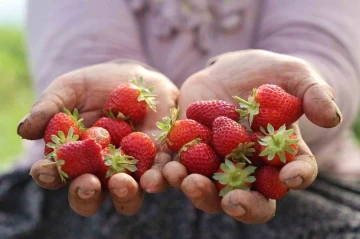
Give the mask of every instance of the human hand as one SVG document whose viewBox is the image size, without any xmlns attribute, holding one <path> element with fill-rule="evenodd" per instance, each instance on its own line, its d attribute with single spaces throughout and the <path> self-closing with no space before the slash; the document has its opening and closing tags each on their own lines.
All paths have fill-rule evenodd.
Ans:
<svg viewBox="0 0 360 239">
<path fill-rule="evenodd" d="M 75 108 L 80 112 L 79 116 L 85 120 L 83 122 L 86 128 L 91 126 L 102 116 L 102 109 L 108 97 L 115 87 L 130 80 L 142 76 L 147 86 L 153 86 L 155 95 L 160 103 L 157 107 L 156 112 L 150 111 L 145 120 L 137 129 L 152 137 L 159 132 L 155 123 L 167 115 L 170 108 L 175 106 L 175 102 L 178 96 L 178 89 L 163 75 L 155 71 L 149 70 L 135 63 L 104 63 L 70 72 L 55 79 L 48 87 L 32 107 L 29 115 L 25 116 L 18 126 L 18 134 L 25 139 L 34 140 L 43 138 L 45 128 L 51 117 L 65 108 L 71 111 Z M 156 193 L 166 189 L 167 183 L 161 172 L 164 165 L 172 158 L 166 151 L 158 151 L 154 164 L 151 169 L 144 173 L 140 180 L 140 186 L 130 175 L 123 173 L 119 173 L 112 176 L 108 183 L 110 195 L 117 211 L 122 214 L 129 215 L 136 213 L 141 207 L 144 195 L 144 190 L 150 193 Z M 98 178 L 91 174 L 85 174 L 76 178 L 70 183 L 69 192 L 69 204 L 75 212 L 83 216 L 89 216 L 97 212 L 108 192 L 101 189 L 101 184 Z M 32 166 L 30 174 L 38 185 L 44 188 L 54 190 L 64 186 L 55 167 L 43 167 L 43 165 L 52 162 L 48 159 L 41 159 Z"/>
<path fill-rule="evenodd" d="M 319 126 L 328 128 L 337 126 L 342 120 L 341 114 L 334 101 L 334 91 L 305 61 L 292 57 L 260 50 L 249 50 L 223 54 L 210 61 L 210 66 L 189 77 L 181 88 L 178 102 L 180 109 L 180 119 L 185 119 L 185 110 L 189 104 L 198 100 L 208 100 L 219 99 L 238 104 L 234 101 L 233 96 L 238 96 L 245 99 L 252 94 L 252 89 L 264 84 L 276 84 L 289 93 L 298 97 L 303 100 L 304 113 L 311 122 Z M 163 173 L 169 184 L 174 187 L 179 188 L 183 191 L 196 207 L 208 213 L 217 213 L 223 211 L 237 220 L 242 222 L 251 224 L 268 222 L 275 214 L 276 208 L 276 201 L 264 197 L 259 193 L 255 191 L 234 190 L 228 193 L 222 199 L 218 195 L 218 191 L 215 185 L 210 179 L 198 174 L 188 175 L 184 166 L 178 162 L 172 161 L 165 165 Z M 292 125 L 299 140 L 299 149 L 295 160 L 285 165 L 280 171 L 280 180 L 290 189 L 294 190 L 306 188 L 315 180 L 318 170 L 316 161 L 309 148 L 301 137 L 298 125 L 296 123 Z"/>
</svg>

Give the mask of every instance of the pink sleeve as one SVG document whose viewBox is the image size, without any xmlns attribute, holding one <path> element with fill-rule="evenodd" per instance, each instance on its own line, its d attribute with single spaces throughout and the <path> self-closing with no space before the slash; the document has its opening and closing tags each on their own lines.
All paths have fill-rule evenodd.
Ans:
<svg viewBox="0 0 360 239">
<path fill-rule="evenodd" d="M 325 137 L 320 133 L 326 133 L 329 137 L 329 142 L 331 137 L 338 138 L 337 135 L 342 129 L 350 129 L 352 124 L 358 113 L 360 97 L 360 32 L 358 27 L 360 20 L 360 1 L 356 0 L 339 1 L 337 0 L 313 0 L 291 1 L 286 0 L 268 1 L 265 0 L 262 7 L 261 18 L 256 36 L 255 48 L 258 48 L 280 53 L 296 56 L 307 61 L 317 69 L 323 77 L 325 81 L 333 87 L 335 91 L 335 100 L 344 116 L 344 121 L 340 126 L 330 130 L 320 128 L 310 124 L 305 120 L 300 121 L 301 125 L 306 125 L 304 131 L 304 138 L 311 144 L 318 144 L 320 137 Z"/>
<path fill-rule="evenodd" d="M 124 0 L 105 0 L 101 1 L 95 0 L 37 0 L 35 1 L 28 1 L 28 17 L 27 21 L 28 45 L 31 68 L 36 84 L 37 95 L 43 91 L 48 84 L 56 77 L 62 74 L 81 67 L 104 62 L 120 58 L 126 58 L 146 63 L 146 58 L 142 48 L 140 32 L 135 17 Z"/>
</svg>

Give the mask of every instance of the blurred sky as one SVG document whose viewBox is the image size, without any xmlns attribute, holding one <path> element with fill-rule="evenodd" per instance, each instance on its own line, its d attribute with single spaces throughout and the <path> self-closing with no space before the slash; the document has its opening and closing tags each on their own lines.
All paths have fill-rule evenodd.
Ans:
<svg viewBox="0 0 360 239">
<path fill-rule="evenodd" d="M 0 0 L 0 26 L 8 25 L 13 26 L 20 27 L 20 28 L 24 26 L 26 4 L 26 0 Z M 32 0 L 35 1 L 37 0 Z"/>
</svg>

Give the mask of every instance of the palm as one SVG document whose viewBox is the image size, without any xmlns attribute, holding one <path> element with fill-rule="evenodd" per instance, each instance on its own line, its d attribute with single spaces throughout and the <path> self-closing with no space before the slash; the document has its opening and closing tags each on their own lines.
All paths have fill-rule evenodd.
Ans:
<svg viewBox="0 0 360 239">
<path fill-rule="evenodd" d="M 303 99 L 305 115 L 313 124 L 324 127 L 335 127 L 340 121 L 341 117 L 333 100 L 333 91 L 309 65 L 296 58 L 264 51 L 254 50 L 228 53 L 219 56 L 217 61 L 212 65 L 189 77 L 180 89 L 180 96 L 178 100 L 182 118 L 186 117 L 185 113 L 188 105 L 196 100 L 210 100 L 219 99 L 237 104 L 233 97 L 235 95 L 245 99 L 251 94 L 253 89 L 263 84 L 277 84 L 289 93 Z M 223 210 L 238 220 L 248 223 L 259 223 L 268 221 L 275 214 L 275 204 L 274 200 L 268 200 L 255 192 L 250 193 L 239 190 L 234 190 L 221 199 L 217 197 L 218 193 L 212 181 L 207 178 L 197 174 L 187 175 L 186 170 L 178 162 L 171 162 L 163 170 L 165 176 L 172 186 L 181 188 L 194 204 L 198 208 L 211 213 Z M 317 165 L 307 145 L 301 138 L 297 125 L 293 125 L 300 140 L 298 154 L 294 161 L 283 167 L 280 174 L 280 180 L 291 189 L 301 189 L 310 185 L 316 177 L 317 171 Z M 171 180 L 177 177 L 181 180 Z"/>
</svg>

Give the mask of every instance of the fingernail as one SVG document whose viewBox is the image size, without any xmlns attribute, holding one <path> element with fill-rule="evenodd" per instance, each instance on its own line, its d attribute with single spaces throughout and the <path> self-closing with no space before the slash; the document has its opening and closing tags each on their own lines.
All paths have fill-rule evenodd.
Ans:
<svg viewBox="0 0 360 239">
<path fill-rule="evenodd" d="M 335 110 L 334 122 L 336 122 L 338 124 L 342 123 L 343 119 L 342 113 L 340 111 L 338 107 L 335 102 L 333 102 Z"/>
<path fill-rule="evenodd" d="M 246 213 L 246 211 L 242 205 L 238 204 L 231 204 L 229 208 L 225 208 L 227 209 L 225 210 L 233 216 L 236 217 L 240 217 L 245 215 Z"/>
<path fill-rule="evenodd" d="M 303 178 L 299 176 L 295 176 L 297 177 L 290 178 L 285 180 L 285 184 L 289 187 L 296 187 L 300 186 L 303 182 Z"/>
<path fill-rule="evenodd" d="M 24 116 L 19 122 L 17 128 L 17 134 L 19 134 L 20 129 L 22 125 L 23 125 L 25 121 L 28 117 L 30 114 L 28 114 Z"/>
<path fill-rule="evenodd" d="M 122 198 L 126 196 L 127 196 L 128 192 L 128 189 L 125 187 L 121 188 L 116 188 L 112 189 L 112 191 L 117 197 Z"/>
<path fill-rule="evenodd" d="M 55 176 L 46 174 L 40 174 L 38 178 L 39 178 L 39 180 L 45 183 L 53 183 L 55 180 L 56 179 Z"/>
<path fill-rule="evenodd" d="M 95 193 L 95 190 L 84 190 L 80 188 L 79 188 L 77 192 L 78 196 L 83 199 L 88 199 L 93 197 Z"/>
</svg>

